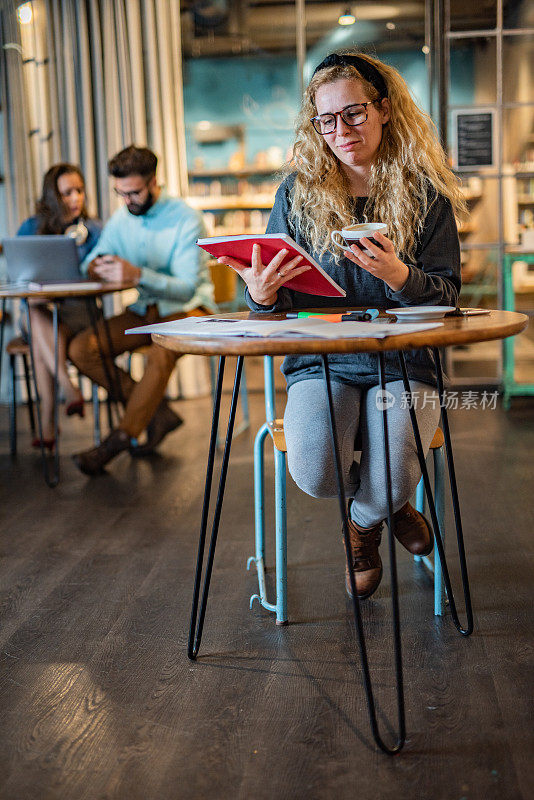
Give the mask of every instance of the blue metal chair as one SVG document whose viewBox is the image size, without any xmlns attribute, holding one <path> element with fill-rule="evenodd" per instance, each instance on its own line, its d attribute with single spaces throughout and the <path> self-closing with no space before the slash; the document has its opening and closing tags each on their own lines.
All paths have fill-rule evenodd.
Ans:
<svg viewBox="0 0 534 800">
<path fill-rule="evenodd" d="M 254 445 L 254 492 L 255 514 L 255 556 L 248 558 L 247 569 L 254 563 L 256 567 L 259 585 L 259 594 L 252 595 L 250 602 L 251 609 L 256 598 L 265 609 L 276 613 L 276 624 L 281 625 L 287 624 L 287 519 L 286 496 L 286 448 L 282 419 L 276 419 L 273 357 L 264 355 L 264 384 L 266 420 L 257 433 Z M 276 600 L 274 604 L 267 600 L 265 576 L 265 503 L 264 480 L 264 441 L 269 434 L 273 442 L 275 465 L 275 554 Z"/>
<path fill-rule="evenodd" d="M 433 493 L 442 541 L 445 542 L 445 505 L 444 482 L 444 438 L 442 430 L 438 427 L 430 446 L 433 455 L 434 475 L 434 482 Z M 423 564 L 434 577 L 434 615 L 443 616 L 446 602 L 446 592 L 443 584 L 441 564 L 437 548 L 435 546 L 433 556 L 414 556 L 414 560 Z M 423 479 L 422 477 L 416 489 L 416 508 L 420 513 L 425 513 L 426 507 L 426 500 Z"/>
<path fill-rule="evenodd" d="M 250 597 L 250 608 L 256 599 L 266 609 L 276 614 L 276 625 L 283 625 L 288 623 L 287 600 L 287 518 L 286 495 L 286 447 L 282 419 L 276 419 L 273 357 L 264 356 L 264 381 L 266 421 L 260 428 L 255 438 L 254 449 L 255 554 L 247 561 L 247 569 L 255 564 L 260 592 Z M 264 444 L 268 434 L 273 440 L 275 480 L 275 586 L 276 598 L 274 603 L 268 602 L 265 575 L 265 503 Z M 443 470 L 444 472 L 443 433 L 439 427 L 430 446 L 434 460 L 434 495 L 440 531 L 443 539 L 445 512 Z M 434 562 L 430 557 L 415 556 L 414 560 L 422 563 L 434 576 L 434 615 L 443 615 L 445 599 L 439 556 L 435 548 Z M 424 487 L 422 478 L 416 491 L 416 509 L 424 513 Z"/>
</svg>

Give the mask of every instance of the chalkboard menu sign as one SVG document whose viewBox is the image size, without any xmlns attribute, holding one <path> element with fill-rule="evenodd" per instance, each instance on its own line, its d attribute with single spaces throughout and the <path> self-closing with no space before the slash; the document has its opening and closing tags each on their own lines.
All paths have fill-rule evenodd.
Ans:
<svg viewBox="0 0 534 800">
<path fill-rule="evenodd" d="M 456 138 L 455 145 L 455 168 L 460 169 L 471 169 L 481 167 L 494 166 L 494 113 L 492 109 L 486 110 L 481 109 L 474 112 L 458 111 L 454 113 Z"/>
</svg>

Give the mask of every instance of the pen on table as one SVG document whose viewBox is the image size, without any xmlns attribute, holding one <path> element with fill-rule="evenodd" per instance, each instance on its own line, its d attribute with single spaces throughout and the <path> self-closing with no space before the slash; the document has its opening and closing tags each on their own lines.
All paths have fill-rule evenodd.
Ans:
<svg viewBox="0 0 534 800">
<path fill-rule="evenodd" d="M 362 312 L 329 313 L 311 312 L 291 312 L 286 314 L 286 318 L 314 318 L 333 322 L 350 321 L 370 321 L 376 318 L 379 313 L 377 309 L 367 309 L 366 311 Z"/>
</svg>

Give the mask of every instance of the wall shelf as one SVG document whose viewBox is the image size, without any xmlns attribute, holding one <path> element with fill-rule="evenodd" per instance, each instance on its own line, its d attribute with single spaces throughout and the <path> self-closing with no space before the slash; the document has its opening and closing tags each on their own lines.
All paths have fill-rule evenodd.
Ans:
<svg viewBox="0 0 534 800">
<path fill-rule="evenodd" d="M 195 169 L 188 172 L 188 176 L 193 179 L 212 178 L 244 178 L 252 176 L 267 176 L 271 175 L 282 168 L 269 166 L 263 167 L 258 167 L 250 165 L 238 170 L 234 170 L 227 168 L 200 169 L 200 170 Z"/>
<path fill-rule="evenodd" d="M 274 191 L 272 194 L 242 195 L 200 196 L 190 195 L 186 200 L 192 207 L 201 210 L 235 210 L 258 209 L 268 209 L 272 208 L 274 201 Z"/>
</svg>

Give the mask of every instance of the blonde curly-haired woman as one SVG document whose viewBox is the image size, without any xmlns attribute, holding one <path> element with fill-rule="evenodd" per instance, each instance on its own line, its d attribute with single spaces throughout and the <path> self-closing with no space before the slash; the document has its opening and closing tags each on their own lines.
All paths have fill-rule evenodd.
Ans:
<svg viewBox="0 0 534 800">
<path fill-rule="evenodd" d="M 256 246 L 250 266 L 228 258 L 220 259 L 237 269 L 247 285 L 247 301 L 254 311 L 284 311 L 296 308 L 340 305 L 392 307 L 420 305 L 456 305 L 461 284 L 459 244 L 455 216 L 463 216 L 465 208 L 457 181 L 448 166 L 431 119 L 417 107 L 402 77 L 395 69 L 362 53 L 332 53 L 317 67 L 306 90 L 297 123 L 292 162 L 277 194 L 266 232 L 286 232 L 318 260 L 329 275 L 347 291 L 346 299 L 336 300 L 308 295 L 284 288 L 284 283 L 304 270 L 297 258 L 285 265 L 281 275 L 278 270 L 286 252 L 282 251 L 266 265 L 262 264 L 260 248 Z M 341 460 L 350 504 L 349 523 L 355 582 L 359 598 L 369 597 L 381 582 L 382 566 L 379 550 L 382 527 L 387 514 L 381 411 L 376 355 L 359 353 L 329 356 Z M 289 470 L 296 483 L 313 497 L 334 497 L 337 490 L 320 356 L 288 356 L 282 366 L 289 392 L 284 421 Z M 386 387 L 393 403 L 388 411 L 393 501 L 396 537 L 412 554 L 425 555 L 432 549 L 432 532 L 427 520 L 408 503 L 421 475 L 399 364 L 394 353 L 386 358 Z M 427 452 L 440 415 L 433 361 L 428 349 L 406 353 L 411 388 L 421 399 L 416 409 L 423 447 Z M 376 233 L 377 246 L 367 239 L 361 240 L 374 257 L 354 246 L 343 252 L 332 247 L 331 232 L 361 221 L 386 223 L 388 236 Z M 361 439 L 361 461 L 353 460 L 357 433 Z"/>
</svg>

